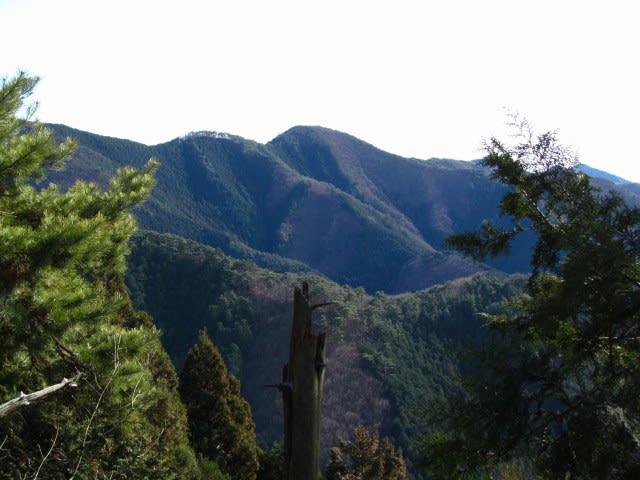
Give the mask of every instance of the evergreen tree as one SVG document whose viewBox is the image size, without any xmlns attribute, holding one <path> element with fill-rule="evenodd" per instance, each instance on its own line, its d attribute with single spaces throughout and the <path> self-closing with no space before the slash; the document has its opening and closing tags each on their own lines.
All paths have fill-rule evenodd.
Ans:
<svg viewBox="0 0 640 480">
<path fill-rule="evenodd" d="M 3 81 L 0 90 L 0 404 L 15 398 L 22 392 L 34 392 L 58 383 L 64 378 L 74 378 L 76 382 L 40 400 L 7 413 L 0 420 L 0 478 L 189 478 L 198 475 L 194 455 L 187 442 L 185 411 L 178 398 L 176 374 L 147 316 L 133 310 L 123 281 L 127 243 L 136 223 L 128 210 L 149 195 L 157 162 L 151 161 L 143 171 L 126 168 L 119 171 L 104 192 L 95 184 L 79 182 L 63 193 L 55 184 L 36 188 L 49 168 L 60 168 L 75 145 L 70 139 L 58 146 L 49 130 L 29 119 L 34 110 L 27 108 L 26 119 L 18 114 L 38 81 L 21 73 L 14 78 Z"/>
<path fill-rule="evenodd" d="M 235 376 L 229 374 L 221 354 L 208 337 L 206 330 L 201 330 L 198 343 L 189 350 L 180 377 L 180 393 L 186 406 L 191 442 L 195 451 L 206 459 L 216 461 L 224 473 L 235 479 L 255 480 L 258 467 L 255 427 L 249 405 L 240 395 L 240 383 Z"/>
<path fill-rule="evenodd" d="M 359 426 L 352 431 L 353 440 L 349 441 L 343 440 L 339 441 L 339 447 L 335 447 L 330 450 L 330 458 L 325 470 L 326 480 L 403 480 L 407 478 L 407 472 L 401 450 L 396 450 L 388 438 L 380 440 L 379 435 L 370 433 L 366 428 Z"/>
<path fill-rule="evenodd" d="M 257 475 L 257 480 L 281 480 L 285 478 L 284 459 L 284 455 L 283 448 L 281 443 L 273 443 L 269 450 L 259 450 L 259 469 Z"/>
<path fill-rule="evenodd" d="M 484 164 L 493 169 L 492 177 L 511 187 L 499 207 L 514 223 L 508 228 L 485 223 L 480 231 L 451 237 L 450 244 L 477 259 L 507 251 L 514 237 L 528 231 L 536 237 L 531 263 L 533 268 L 524 297 L 509 305 L 509 314 L 485 316 L 493 337 L 474 357 L 476 368 L 462 392 L 434 412 L 434 422 L 441 430 L 426 437 L 424 446 L 428 468 L 437 478 L 457 478 L 514 457 L 529 458 L 539 478 L 606 479 L 640 478 L 640 264 L 640 210 L 628 207 L 619 196 L 594 190 L 586 176 L 574 171 L 575 155 L 558 143 L 553 132 L 536 136 L 525 122 L 520 123 L 523 141 L 511 148 L 492 138 Z"/>
</svg>

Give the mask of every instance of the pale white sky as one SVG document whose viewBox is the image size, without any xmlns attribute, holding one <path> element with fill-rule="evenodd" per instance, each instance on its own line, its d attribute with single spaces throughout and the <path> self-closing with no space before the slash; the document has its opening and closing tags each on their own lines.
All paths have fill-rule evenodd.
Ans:
<svg viewBox="0 0 640 480">
<path fill-rule="evenodd" d="M 640 183 L 640 157 L 637 144 L 640 106 L 640 31 L 635 1 L 513 0 L 388 0 L 223 0 L 0 0 L 0 76 L 12 76 L 19 68 L 42 78 L 35 97 L 41 103 L 37 116 L 41 121 L 60 123 L 91 132 L 156 144 L 195 130 L 215 130 L 265 142 L 295 125 L 320 125 L 349 133 L 392 153 L 418 158 L 445 157 L 465 160 L 481 157 L 481 138 L 504 133 L 504 107 L 523 113 L 539 130 L 558 129 L 560 140 L 577 148 L 582 162 Z"/>
</svg>

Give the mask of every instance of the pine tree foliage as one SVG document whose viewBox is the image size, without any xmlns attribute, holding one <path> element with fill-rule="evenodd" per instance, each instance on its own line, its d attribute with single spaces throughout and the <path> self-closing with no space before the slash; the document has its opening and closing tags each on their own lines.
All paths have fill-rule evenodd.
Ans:
<svg viewBox="0 0 640 480">
<path fill-rule="evenodd" d="M 353 440 L 341 440 L 338 447 L 332 448 L 329 453 L 330 458 L 325 470 L 326 480 L 403 480 L 407 478 L 407 471 L 401 451 L 396 449 L 388 438 L 380 439 L 379 434 L 369 432 L 364 426 L 357 426 L 352 433 Z"/>
<path fill-rule="evenodd" d="M 187 412 L 191 442 L 196 452 L 205 458 L 216 462 L 224 473 L 232 478 L 254 480 L 258 469 L 258 454 L 255 435 L 255 425 L 252 419 L 249 405 L 240 395 L 240 383 L 235 376 L 229 374 L 221 354 L 208 337 L 206 330 L 201 330 L 198 343 L 189 350 L 180 377 L 180 393 L 187 408 Z"/>
<path fill-rule="evenodd" d="M 281 480 L 285 478 L 284 452 L 282 443 L 274 442 L 268 450 L 259 449 L 259 469 L 257 475 L 257 480 Z"/>
<path fill-rule="evenodd" d="M 508 314 L 485 316 L 493 337 L 474 357 L 476 369 L 466 383 L 466 389 L 432 414 L 440 430 L 426 437 L 424 447 L 428 467 L 436 478 L 461 478 L 477 469 L 516 457 L 529 458 L 540 478 L 601 479 L 634 478 L 640 477 L 640 264 L 640 210 L 628 207 L 618 196 L 594 190 L 587 177 L 572 169 L 576 156 L 557 142 L 554 132 L 536 136 L 525 122 L 520 124 L 523 141 L 512 148 L 493 138 L 488 144 L 484 164 L 493 169 L 493 177 L 511 187 L 499 207 L 514 222 L 511 229 L 485 223 L 480 231 L 451 237 L 449 244 L 478 259 L 508 251 L 512 239 L 523 232 L 532 232 L 536 238 L 531 260 L 533 270 L 524 296 L 508 305 Z"/>
<path fill-rule="evenodd" d="M 121 169 L 103 192 L 96 184 L 78 182 L 65 192 L 54 185 L 39 185 L 49 168 L 62 168 L 64 158 L 75 148 L 72 140 L 57 145 L 51 132 L 30 118 L 33 108 L 22 109 L 38 80 L 21 74 L 1 82 L 0 102 L 0 403 L 78 375 L 77 387 L 64 389 L 45 399 L 23 407 L 0 419 L 0 478 L 190 478 L 198 474 L 194 456 L 187 442 L 185 414 L 177 393 L 177 377 L 169 359 L 159 343 L 159 333 L 150 326 L 150 319 L 132 308 L 123 279 L 126 266 L 127 242 L 136 225 L 128 210 L 142 201 L 153 187 L 156 162 L 151 160 L 143 170 Z M 26 111 L 26 119 L 18 114 Z"/>
</svg>

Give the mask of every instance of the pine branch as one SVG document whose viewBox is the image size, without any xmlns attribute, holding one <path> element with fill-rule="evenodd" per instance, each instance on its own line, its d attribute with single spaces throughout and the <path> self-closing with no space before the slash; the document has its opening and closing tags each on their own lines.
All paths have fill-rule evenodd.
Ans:
<svg viewBox="0 0 640 480">
<path fill-rule="evenodd" d="M 33 402 L 47 397 L 59 390 L 67 386 L 73 387 L 77 386 L 77 383 L 83 374 L 79 373 L 70 379 L 65 378 L 60 382 L 37 391 L 27 394 L 21 392 L 19 396 L 0 405 L 0 418 L 5 416 L 21 407 L 28 405 Z"/>
</svg>

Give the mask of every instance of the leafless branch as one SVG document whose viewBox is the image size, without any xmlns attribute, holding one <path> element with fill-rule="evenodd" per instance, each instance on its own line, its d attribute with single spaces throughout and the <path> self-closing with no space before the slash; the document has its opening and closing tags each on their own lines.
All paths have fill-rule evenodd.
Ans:
<svg viewBox="0 0 640 480">
<path fill-rule="evenodd" d="M 75 387 L 82 376 L 82 373 L 79 373 L 70 379 L 65 378 L 60 382 L 37 391 L 27 394 L 21 392 L 19 396 L 0 405 L 0 417 L 3 417 L 16 410 L 21 407 L 28 405 L 33 402 L 44 398 L 67 386 Z"/>
<path fill-rule="evenodd" d="M 33 476 L 33 480 L 37 480 L 38 477 L 41 470 L 47 459 L 50 455 L 56 443 L 58 437 L 59 431 L 58 427 L 56 430 L 55 435 L 54 437 L 51 445 L 47 453 L 43 458 L 39 465 L 34 477 Z"/>
</svg>

